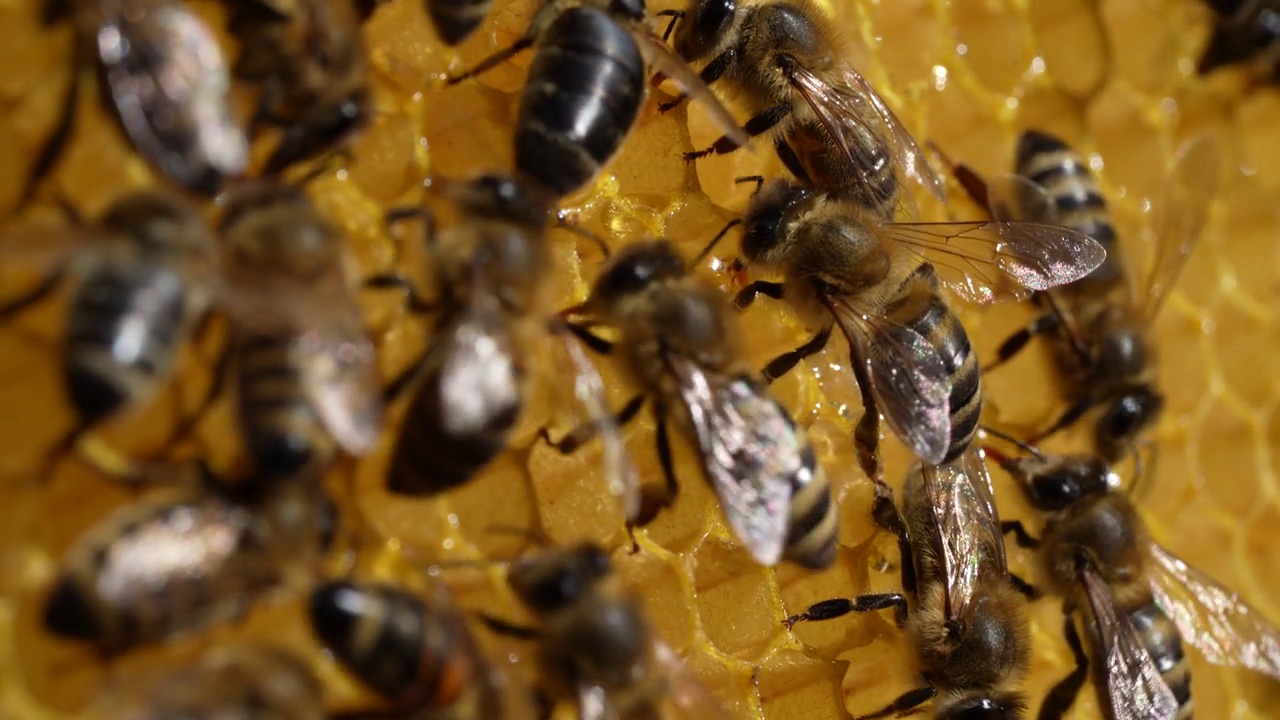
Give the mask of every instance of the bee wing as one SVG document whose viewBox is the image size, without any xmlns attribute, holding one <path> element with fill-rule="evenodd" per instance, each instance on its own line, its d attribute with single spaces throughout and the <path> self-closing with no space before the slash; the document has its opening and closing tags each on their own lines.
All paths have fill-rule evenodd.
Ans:
<svg viewBox="0 0 1280 720">
<path fill-rule="evenodd" d="M 760 564 L 770 566 L 777 564 L 784 548 L 792 488 L 791 479 L 802 466 L 801 449 L 796 443 L 796 428 L 785 410 L 767 395 L 761 383 L 745 377 L 729 378 L 712 377 L 691 361 L 677 356 L 668 356 L 667 361 L 679 380 L 680 394 L 686 406 L 696 438 L 705 475 L 715 488 L 730 527 Z"/>
<path fill-rule="evenodd" d="M 359 328 L 347 328 L 345 332 L 337 326 L 315 328 L 295 338 L 291 349 L 303 369 L 304 383 L 313 409 L 328 432 L 345 451 L 353 455 L 363 455 L 372 450 L 383 428 L 383 414 L 382 387 L 373 345 Z"/>
<path fill-rule="evenodd" d="M 951 380 L 942 359 L 928 340 L 910 328 L 863 311 L 842 298 L 831 298 L 831 310 L 843 333 L 850 342 L 854 362 L 864 363 L 877 407 L 893 432 L 925 463 L 941 464 L 950 443 L 949 399 Z"/>
<path fill-rule="evenodd" d="M 1107 690 L 1116 720 L 1172 720 L 1177 716 L 1178 705 L 1173 693 L 1164 681 L 1156 664 L 1143 645 L 1140 634 L 1126 615 L 1117 611 L 1110 588 L 1094 570 L 1087 568 L 1081 571 L 1082 588 L 1092 611 L 1101 645 L 1099 654 L 1105 661 L 1103 671 L 1107 686 Z"/>
<path fill-rule="evenodd" d="M 987 205 L 993 219 L 1001 221 L 1012 221 L 1027 220 L 1049 225 L 1058 225 L 1058 212 L 1051 196 L 1046 188 L 1025 177 L 1014 174 L 1003 174 L 985 180 L 985 189 Z"/>
<path fill-rule="evenodd" d="M 890 223 L 882 226 L 883 233 L 914 254 L 933 265 L 941 282 L 960 297 L 970 302 L 985 304 L 1001 299 L 1023 299 L 1033 291 L 1041 291 L 1079 280 L 1101 265 L 1106 256 L 1105 249 L 1097 242 L 1083 233 L 1056 225 L 1010 221 L 988 221 L 929 223 Z"/>
<path fill-rule="evenodd" d="M 100 3 L 103 11 L 95 38 L 106 81 L 123 128 L 139 151 L 180 184 L 193 190 L 213 191 L 219 177 L 242 174 L 248 162 L 248 142 L 244 131 L 232 118 L 229 105 L 230 73 L 216 37 L 200 17 L 180 3 L 149 3 L 141 17 L 135 17 L 136 3 Z"/>
<path fill-rule="evenodd" d="M 609 701 L 607 693 L 603 687 L 580 682 L 576 688 L 576 692 L 578 703 L 578 720 L 620 720 L 619 714 Z"/>
<path fill-rule="evenodd" d="M 934 526 L 943 554 L 949 617 L 958 618 L 966 615 L 966 609 L 980 580 L 994 571 L 1003 576 L 1008 571 L 990 477 L 986 468 L 982 451 L 976 447 L 972 447 L 953 462 L 943 465 L 924 465 L 922 469 L 925 489 L 935 521 Z"/>
<path fill-rule="evenodd" d="M 1218 188 L 1220 156 L 1217 142 L 1211 134 L 1200 134 L 1188 141 L 1179 151 L 1170 180 L 1153 224 L 1155 231 L 1153 259 L 1143 286 L 1143 293 L 1138 299 L 1141 311 L 1138 316 L 1150 324 L 1158 314 L 1171 289 L 1175 284 L 1207 221 L 1210 207 Z"/>
<path fill-rule="evenodd" d="M 893 165 L 941 201 L 946 202 L 945 181 L 928 162 L 922 149 L 881 97 L 859 73 L 846 63 L 841 69 L 841 84 L 831 84 L 798 63 L 793 65 L 790 79 L 855 167 L 872 167 L 879 163 L 869 151 L 865 138 L 857 135 L 858 128 L 888 143 Z M 868 109 L 880 122 L 881 127 L 873 128 L 867 123 Z"/>
<path fill-rule="evenodd" d="M 738 146 L 752 148 L 750 137 L 719 99 L 693 69 L 677 54 L 657 37 L 646 26 L 645 30 L 634 33 L 640 51 L 650 71 L 671 79 L 682 93 L 694 101 L 702 103 L 709 112 L 711 118 Z"/>
<path fill-rule="evenodd" d="M 1244 667 L 1280 679 L 1280 630 L 1237 595 L 1155 543 L 1149 543 L 1147 549 L 1151 559 L 1152 589 L 1160 606 L 1176 624 L 1184 638 L 1198 649 L 1212 663 L 1222 666 Z"/>
<path fill-rule="evenodd" d="M 709 692 L 683 660 L 664 642 L 656 638 L 654 642 L 653 658 L 660 668 L 668 684 L 668 693 L 672 703 L 678 711 L 677 717 L 700 720 L 730 720 L 730 715 L 718 699 Z"/>
</svg>

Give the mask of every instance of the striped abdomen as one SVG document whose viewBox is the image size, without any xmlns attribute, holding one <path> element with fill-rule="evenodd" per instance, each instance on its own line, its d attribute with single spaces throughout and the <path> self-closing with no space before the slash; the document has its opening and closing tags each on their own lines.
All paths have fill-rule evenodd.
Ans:
<svg viewBox="0 0 1280 720">
<path fill-rule="evenodd" d="M 785 558 L 803 567 L 814 569 L 822 569 L 830 566 L 835 560 L 837 523 L 836 508 L 832 500 L 828 481 L 803 430 L 796 428 L 797 432 L 803 440 L 804 446 L 801 452 L 802 467 L 791 479 L 792 494 L 784 554 Z"/>
<path fill-rule="evenodd" d="M 541 37 L 521 98 L 515 138 L 516 167 L 559 195 L 569 194 L 587 183 L 612 158 L 635 122 L 645 93 L 646 69 L 634 37 L 602 11 L 589 8 L 573 8 L 559 15 Z"/>
<path fill-rule="evenodd" d="M 938 291 L 938 282 L 932 265 L 923 262 L 902 285 L 904 293 L 887 307 L 884 316 L 889 320 L 910 328 L 926 339 L 939 355 L 952 381 L 949 403 L 951 427 L 950 444 L 942 462 L 951 462 L 960 456 L 972 442 L 977 429 L 982 407 L 981 379 L 977 359 L 964 328 Z"/>
<path fill-rule="evenodd" d="M 1172 692 L 1179 705 L 1177 720 L 1191 720 L 1194 708 L 1191 693 L 1190 667 L 1183 651 L 1181 637 L 1177 627 L 1172 621 L 1153 601 L 1129 613 L 1129 617 L 1142 639 L 1144 647 L 1155 663 L 1165 683 Z"/>
<path fill-rule="evenodd" d="M 492 8 L 492 0 L 425 0 L 424 7 L 433 24 L 440 39 L 451 47 L 459 44 L 477 28 Z"/>
<path fill-rule="evenodd" d="M 1101 244 L 1107 252 L 1106 261 L 1087 277 L 1087 281 L 1107 283 L 1123 281 L 1123 270 L 1117 250 L 1116 232 L 1110 220 L 1107 207 L 1096 180 L 1084 159 L 1061 140 L 1043 132 L 1028 130 L 1021 137 L 1017 151 L 1016 172 L 1044 188 L 1048 193 L 1055 211 L 1057 224 L 1085 233 Z M 1050 218 L 1027 217 L 1027 221 L 1044 221 Z"/>
<path fill-rule="evenodd" d="M 333 451 L 333 443 L 316 416 L 305 388 L 301 369 L 297 365 L 291 352 L 292 337 L 244 334 L 236 340 L 239 422 L 246 446 L 259 474 L 288 475 L 314 459 L 323 463 Z"/>
<path fill-rule="evenodd" d="M 186 338 L 187 294 L 182 277 L 174 270 L 163 265 L 139 260 L 135 257 L 103 262 L 83 279 L 71 300 L 67 322 L 67 358 L 64 370 L 70 400 L 84 422 L 91 424 L 110 416 L 129 404 L 146 400 L 170 374 L 179 346 Z"/>
</svg>

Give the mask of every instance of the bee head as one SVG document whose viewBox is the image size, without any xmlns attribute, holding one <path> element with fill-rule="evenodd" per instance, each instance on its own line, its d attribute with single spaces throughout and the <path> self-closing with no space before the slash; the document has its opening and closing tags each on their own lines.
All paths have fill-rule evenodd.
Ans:
<svg viewBox="0 0 1280 720">
<path fill-rule="evenodd" d="M 732 28 L 736 15 L 736 0 L 699 0 L 693 2 L 683 18 L 675 36 L 673 46 L 677 53 L 687 61 L 693 61 L 712 55 L 721 45 Z"/>
<path fill-rule="evenodd" d="M 687 272 L 685 262 L 667 241 L 658 241 L 632 243 L 616 254 L 595 283 L 592 292 L 592 302 L 604 307 L 612 307 L 625 299 L 643 292 L 653 284 L 664 280 L 681 277 Z"/>
<path fill-rule="evenodd" d="M 770 256 L 782 243 L 786 235 L 786 227 L 796 207 L 816 197 L 811 191 L 797 183 L 779 180 L 767 183 L 754 197 L 743 216 L 743 227 L 741 243 L 742 254 L 748 262 L 768 262 Z"/>
<path fill-rule="evenodd" d="M 609 6 L 609 10 L 612 15 L 634 21 L 644 21 L 646 18 L 646 8 L 644 0 L 611 0 Z"/>
<path fill-rule="evenodd" d="M 1051 512 L 1063 510 L 1082 498 L 1110 491 L 1113 484 L 1111 471 L 1101 457 L 1081 455 L 1047 455 L 1038 457 L 1031 456 L 1007 460 L 1001 464 L 1022 486 L 1030 503 L 1038 510 Z"/>
<path fill-rule="evenodd" d="M 1023 717 L 1026 707 L 1025 699 L 1018 693 L 1008 692 L 986 697 L 966 697 L 937 713 L 938 720 L 1017 720 Z"/>
<path fill-rule="evenodd" d="M 539 613 L 552 613 L 571 605 L 592 591 L 600 580 L 611 572 L 611 563 L 603 548 L 591 543 L 585 543 L 572 548 L 522 558 L 512 563 L 508 572 L 508 581 L 516 595 L 532 610 Z"/>
<path fill-rule="evenodd" d="M 1106 409 L 1095 427 L 1095 443 L 1102 456 L 1113 461 L 1119 458 L 1134 442 L 1138 434 L 1152 423 L 1164 406 L 1164 396 L 1149 383 L 1132 387 L 1113 401 Z"/>
<path fill-rule="evenodd" d="M 784 2 L 769 3 L 759 10 L 758 22 L 765 37 L 769 38 L 775 56 L 779 61 L 798 62 L 808 65 L 813 65 L 815 60 L 827 54 L 826 43 L 821 37 L 815 22 L 803 9 Z"/>
</svg>

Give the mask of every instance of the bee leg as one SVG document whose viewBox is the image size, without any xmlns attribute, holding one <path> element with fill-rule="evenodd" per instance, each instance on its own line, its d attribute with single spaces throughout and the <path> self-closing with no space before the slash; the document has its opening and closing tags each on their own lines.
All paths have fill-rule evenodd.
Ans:
<svg viewBox="0 0 1280 720">
<path fill-rule="evenodd" d="M 721 78 L 738 57 L 735 49 L 730 48 L 714 58 L 700 71 L 699 76 L 703 84 L 709 86 Z M 658 104 L 659 113 L 665 113 L 679 106 L 688 99 L 688 94 L 682 93 L 672 100 Z M 671 27 L 675 26 L 675 20 L 672 20 Z"/>
<path fill-rule="evenodd" d="M 838 598 L 821 601 L 812 605 L 804 612 L 786 618 L 783 623 L 789 629 L 799 622 L 814 621 L 822 621 L 837 618 L 854 612 L 861 613 L 893 608 L 896 623 L 900 627 L 906 625 L 908 612 L 906 598 L 900 593 L 865 594 L 854 599 Z"/>
<path fill-rule="evenodd" d="M 662 39 L 664 43 L 668 41 L 677 23 L 684 18 L 685 14 L 684 10 L 674 9 L 657 12 L 653 17 L 671 17 L 671 21 L 668 24 L 662 35 Z"/>
<path fill-rule="evenodd" d="M 534 628 L 518 625 L 494 616 L 479 611 L 475 617 L 486 627 L 498 634 L 521 639 L 532 640 L 540 638 L 542 633 Z"/>
<path fill-rule="evenodd" d="M 796 349 L 780 355 L 769 361 L 761 371 L 764 380 L 768 385 L 795 367 L 800 361 L 820 351 L 826 346 L 833 328 L 828 326 L 819 331 L 808 341 Z"/>
<path fill-rule="evenodd" d="M 914 689 L 903 694 L 883 709 L 867 715 L 860 716 L 857 720 L 872 720 L 893 715 L 900 716 L 909 714 L 921 705 L 936 696 L 938 690 L 931 686 Z"/>
<path fill-rule="evenodd" d="M 1033 601 L 1041 597 L 1041 593 L 1031 584 L 1016 574 L 1010 573 L 1008 578 L 1013 589 L 1030 601 Z"/>
<path fill-rule="evenodd" d="M 1045 697 L 1038 716 L 1039 720 L 1060 720 L 1071 707 L 1087 679 L 1088 669 L 1088 657 L 1085 652 L 1074 622 L 1073 614 L 1070 608 L 1064 606 L 1064 637 L 1076 663 L 1076 667 L 1069 675 L 1054 686 Z"/>
<path fill-rule="evenodd" d="M 71 67 L 71 75 L 62 104 L 62 109 L 56 125 L 39 150 L 15 209 L 24 207 L 30 202 L 39 184 L 56 166 L 70 138 L 77 112 L 81 90 L 81 75 L 84 66 L 80 40 L 76 37 Z M 51 2 L 46 4 L 45 10 L 60 17 L 66 13 L 58 12 L 67 3 L 63 2 Z"/>
<path fill-rule="evenodd" d="M 872 518 L 879 527 L 895 534 L 898 543 L 900 555 L 901 583 L 904 593 L 915 595 L 917 591 L 913 555 L 907 530 L 895 503 L 892 490 L 883 481 L 876 481 L 875 486 L 876 495 L 872 508 Z"/>
<path fill-rule="evenodd" d="M 434 305 L 420 296 L 413 282 L 406 278 L 397 274 L 382 274 L 369 277 L 363 282 L 363 287 L 367 289 L 398 289 L 404 293 L 406 307 L 412 314 L 426 314 L 434 311 Z"/>
<path fill-rule="evenodd" d="M 0 322 L 5 321 L 47 297 L 60 283 L 63 277 L 63 272 L 57 272 L 47 277 L 29 292 L 14 300 L 0 306 Z"/>
<path fill-rule="evenodd" d="M 499 50 L 480 61 L 477 65 L 457 76 L 451 76 L 446 79 L 446 85 L 452 86 L 466 79 L 477 76 L 508 60 L 533 46 L 536 38 L 534 35 L 525 35 L 506 48 Z"/>
<path fill-rule="evenodd" d="M 592 333 L 587 327 L 577 323 L 566 322 L 565 327 L 590 349 L 598 354 L 607 355 L 613 350 L 613 343 Z"/>
<path fill-rule="evenodd" d="M 750 119 L 744 124 L 743 129 L 749 137 L 755 137 L 772 129 L 792 112 L 793 108 L 790 103 L 781 103 L 765 110 Z M 684 158 L 687 163 L 712 154 L 726 154 L 737 150 L 740 146 L 730 135 L 724 135 L 709 147 L 702 150 L 685 153 Z"/>
<path fill-rule="evenodd" d="M 1029 342 L 1033 337 L 1054 332 L 1062 325 L 1059 316 L 1053 313 L 1045 313 L 1034 320 L 1028 325 L 1009 336 L 998 348 L 996 360 L 981 369 L 982 373 L 989 372 L 1007 362 L 1017 355 Z"/>
<path fill-rule="evenodd" d="M 783 299 L 786 287 L 781 283 L 757 280 L 752 282 L 737 293 L 734 298 L 733 304 L 736 309 L 742 310 L 751 305 L 754 301 L 757 295 L 761 294 L 774 299 Z"/>
<path fill-rule="evenodd" d="M 854 442 L 860 464 L 867 477 L 877 481 L 881 480 L 878 454 L 879 432 L 879 413 L 871 389 L 870 380 L 864 365 L 855 359 L 851 363 L 856 380 L 858 384 L 864 409 L 864 413 L 854 428 Z"/>
<path fill-rule="evenodd" d="M 1002 534 L 1014 534 L 1016 543 L 1019 547 L 1027 549 L 1037 549 L 1042 542 L 1028 533 L 1021 521 L 1013 520 L 1011 521 L 1002 521 L 1001 526 Z"/>
<path fill-rule="evenodd" d="M 574 452 L 581 446 L 595 437 L 601 429 L 598 422 L 586 422 L 571 431 L 559 440 L 552 440 L 546 427 L 540 428 L 539 435 L 546 443 L 562 454 L 569 454 Z M 637 395 L 629 400 L 616 414 L 613 421 L 619 427 L 626 425 L 633 419 L 642 406 L 645 399 L 645 395 Z"/>
<path fill-rule="evenodd" d="M 663 507 L 668 507 L 673 503 L 678 491 L 678 485 L 674 470 L 674 466 L 667 424 L 665 420 L 666 412 L 659 412 L 655 430 L 657 450 L 665 482 L 665 494 L 661 503 Z"/>
<path fill-rule="evenodd" d="M 436 222 L 434 214 L 428 207 L 400 207 L 388 209 L 383 217 L 384 232 L 392 239 L 394 252 L 393 264 L 398 263 L 402 255 L 401 243 L 394 228 L 407 221 L 418 220 L 423 223 L 422 242 L 428 248 L 433 248 L 436 236 Z"/>
<path fill-rule="evenodd" d="M 1097 401 L 1091 396 L 1085 396 L 1076 402 L 1064 412 L 1052 425 L 1029 440 L 1029 444 L 1038 444 L 1047 438 L 1070 426 L 1080 419 L 1087 411 L 1095 405 Z"/>
<path fill-rule="evenodd" d="M 793 149 L 783 136 L 779 136 L 775 138 L 774 144 L 775 152 L 786 168 L 790 172 L 802 183 L 808 184 L 812 182 L 808 171 L 806 170 Z"/>
</svg>

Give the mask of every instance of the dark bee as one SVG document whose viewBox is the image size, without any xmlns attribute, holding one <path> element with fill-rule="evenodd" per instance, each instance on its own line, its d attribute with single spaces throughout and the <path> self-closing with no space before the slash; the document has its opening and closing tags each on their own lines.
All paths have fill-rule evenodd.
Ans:
<svg viewBox="0 0 1280 720">
<path fill-rule="evenodd" d="M 820 331 L 807 343 L 770 361 L 762 373 L 770 382 L 825 346 L 835 326 L 847 339 L 865 410 L 854 433 L 863 467 L 872 477 L 876 474 L 880 412 L 894 433 L 925 463 L 942 464 L 958 458 L 970 444 L 976 429 L 982 403 L 981 378 L 967 334 L 940 294 L 943 285 L 967 300 L 987 302 L 1002 294 L 1018 296 L 1078 279 L 1101 264 L 1105 253 L 1098 244 L 1081 233 L 1045 225 L 1006 222 L 936 223 L 887 223 L 856 201 L 831 198 L 791 182 L 775 181 L 758 190 L 743 219 L 742 253 L 748 263 L 781 272 L 783 282 L 754 281 L 738 293 L 734 304 L 743 309 L 759 294 L 791 301 Z"/>
<path fill-rule="evenodd" d="M 65 322 L 64 376 L 68 397 L 80 420 L 65 442 L 69 445 L 87 429 L 151 398 L 171 375 L 178 350 L 192 336 L 211 299 L 216 247 L 214 235 L 197 209 L 178 196 L 154 191 L 128 195 L 112 204 L 93 227 L 68 233 L 64 257 L 55 262 L 56 270 L 29 293 L 0 307 L 0 318 L 8 318 L 48 296 L 69 275 L 74 284 Z"/>
<path fill-rule="evenodd" d="M 325 719 L 322 686 L 305 663 L 282 650 L 258 645 L 231 645 L 212 649 L 194 662 L 116 677 L 80 716 L 87 720 L 110 718 L 114 720 L 320 720 Z"/>
<path fill-rule="evenodd" d="M 165 0 L 44 0 L 44 19 L 50 23 L 70 19 L 77 28 L 71 78 L 58 124 L 38 153 L 23 198 L 29 198 L 39 181 L 53 169 L 71 133 L 80 87 L 81 65 L 92 63 L 97 66 L 101 95 L 135 149 L 160 172 L 187 189 L 211 195 L 217 192 L 224 178 L 239 176 L 248 164 L 248 144 L 244 131 L 231 117 L 228 101 L 230 74 L 217 39 L 201 18 L 182 2 Z"/>
<path fill-rule="evenodd" d="M 423 0 L 424 8 L 441 40 L 449 46 L 456 46 L 473 33 L 492 9 L 492 0 Z"/>
<path fill-rule="evenodd" d="M 285 133 L 265 164 L 265 173 L 274 175 L 293 163 L 325 152 L 367 122 L 370 111 L 366 56 L 361 19 L 368 9 L 350 0 L 235 0 L 231 3 L 230 30 L 240 42 L 241 54 L 234 68 L 235 76 L 261 84 L 261 95 L 254 123 L 269 123 L 281 127 Z"/>
<path fill-rule="evenodd" d="M 502 701 L 493 670 L 482 656 L 460 613 L 443 593 L 429 600 L 391 586 L 331 582 L 320 587 L 310 596 L 309 611 L 313 632 L 348 670 L 387 701 L 385 712 L 363 714 L 359 717 L 406 717 L 408 713 L 440 720 L 481 720 L 508 716 L 500 713 Z"/>
<path fill-rule="evenodd" d="M 718 289 L 693 277 L 669 242 L 632 243 L 611 261 L 595 283 L 588 301 L 572 311 L 620 330 L 619 345 L 632 375 L 643 390 L 617 417 L 624 423 L 636 415 L 646 397 L 653 397 L 658 452 L 667 483 L 665 505 L 675 496 L 676 485 L 667 428 L 671 419 L 697 445 L 704 476 L 719 495 L 729 525 L 760 564 L 775 565 L 781 556 L 812 569 L 830 566 L 835 556 L 836 513 L 827 481 L 804 431 L 796 426 L 788 411 L 769 395 L 764 382 L 743 360 L 735 339 L 741 335 L 733 312 Z M 574 450 L 594 434 L 596 423 L 589 423 L 555 444 L 563 453 Z M 570 327 L 595 350 L 607 353 L 613 346 L 577 324 Z"/>
<path fill-rule="evenodd" d="M 394 398 L 416 381 L 411 403 L 392 452 L 387 485 L 392 492 L 411 495 L 442 493 L 463 484 L 505 448 L 507 437 L 522 411 L 527 383 L 525 349 L 545 327 L 549 312 L 544 279 L 551 261 L 543 237 L 549 221 L 550 199 L 538 189 L 502 175 L 486 175 L 466 183 L 441 183 L 457 205 L 462 219 L 454 226 L 437 233 L 434 218 L 424 210 L 413 210 L 409 215 L 425 215 L 426 244 L 430 254 L 438 297 L 428 304 L 411 292 L 411 307 L 436 313 L 430 346 L 422 361 L 392 382 L 386 396 Z M 374 287 L 409 287 L 399 276 L 379 276 L 368 281 Z"/>
<path fill-rule="evenodd" d="M 652 35 L 643 0 L 624 0 L 608 4 L 595 0 L 553 0 L 540 8 L 523 37 L 449 82 L 455 82 L 481 73 L 527 49 L 537 47 L 521 97 L 515 136 L 516 168 L 557 195 L 567 195 L 589 183 L 612 158 L 635 123 L 647 93 L 648 68 L 669 76 L 695 97 L 708 103 L 714 114 L 740 144 L 749 142 L 721 105 L 685 64 Z"/>
<path fill-rule="evenodd" d="M 546 551 L 512 561 L 507 579 L 515 595 L 542 622 L 535 628 L 518 626 L 486 616 L 487 624 L 497 632 L 538 640 L 545 685 L 558 695 L 576 699 L 582 720 L 639 720 L 647 718 L 672 717 L 706 720 L 728 720 L 727 711 L 707 692 L 669 646 L 657 638 L 637 599 L 624 589 L 603 548 L 589 543 L 568 548 Z"/>
<path fill-rule="evenodd" d="M 332 537 L 333 507 L 319 491 L 315 477 L 275 486 L 272 493 L 250 506 L 234 502 L 221 495 L 190 487 L 159 491 L 106 517 L 83 535 L 64 556 L 61 573 L 46 598 L 44 625 L 57 636 L 91 643 L 103 653 L 112 654 L 237 616 L 272 589 L 305 584 L 315 571 L 320 549 Z"/>
<path fill-rule="evenodd" d="M 1280 81 L 1280 3 L 1275 0 L 1206 0 L 1216 14 L 1214 30 L 1198 64 L 1198 73 L 1205 74 L 1228 64 L 1247 63 L 1256 67 L 1271 82 Z"/>
<path fill-rule="evenodd" d="M 1048 310 L 1001 345 L 993 368 L 1015 356 L 1035 334 L 1046 334 L 1053 340 L 1059 369 L 1067 383 L 1068 409 L 1032 441 L 1037 441 L 1073 424 L 1094 407 L 1102 410 L 1092 432 L 1096 448 L 1109 462 L 1120 458 L 1159 417 L 1165 398 L 1156 385 L 1156 357 L 1150 338 L 1152 325 L 1202 230 L 1217 186 L 1218 158 L 1216 143 L 1205 135 L 1184 146 L 1173 175 L 1162 218 L 1156 221 L 1156 256 L 1145 282 L 1135 288 L 1116 245 L 1116 233 L 1108 218 L 1105 202 L 1083 159 L 1060 140 L 1042 132 L 1027 131 L 1018 145 L 1018 174 L 1045 188 L 1052 205 L 1025 211 L 1025 204 L 1015 200 L 1010 203 L 1021 220 L 1062 224 L 1097 239 L 1107 250 L 1107 260 L 1087 277 L 1037 297 Z"/>
<path fill-rule="evenodd" d="M 665 13 L 676 16 L 675 51 L 688 61 L 707 60 L 700 77 L 708 86 L 723 80 L 749 99 L 757 113 L 742 126 L 749 137 L 771 132 L 776 151 L 786 167 L 803 182 L 825 192 L 856 200 L 891 220 L 898 204 L 906 204 L 908 214 L 915 214 L 909 193 L 898 192 L 902 175 L 914 180 L 945 201 L 944 183 L 927 162 L 920 148 L 877 92 L 849 65 L 844 41 L 821 7 L 807 0 L 778 0 L 741 7 L 733 0 L 692 0 L 686 10 Z M 727 134 L 708 148 L 686 154 L 687 160 L 739 149 L 741 141 Z M 669 111 L 676 103 L 662 106 Z"/>
<path fill-rule="evenodd" d="M 894 508 L 891 491 L 881 484 L 873 510 L 877 522 L 899 535 L 904 592 L 823 601 L 784 621 L 788 628 L 801 621 L 827 620 L 847 614 L 893 608 L 898 625 L 903 626 L 916 643 L 921 674 L 929 684 L 903 694 L 886 709 L 863 717 L 872 718 L 903 714 L 932 699 L 934 718 L 949 720 L 1022 718 L 1026 702 L 1017 687 L 1027 670 L 1030 646 L 1023 596 L 1031 588 L 1009 576 L 990 480 L 981 452 L 973 447 L 952 465 L 919 467 L 909 475 L 903 489 L 902 516 Z"/>
<path fill-rule="evenodd" d="M 1116 490 L 1119 480 L 1099 456 L 1045 456 L 1033 447 L 1018 443 L 1029 455 L 1013 459 L 991 452 L 1019 483 L 1031 505 L 1046 514 L 1041 537 L 1035 540 L 1016 520 L 1004 524 L 1023 547 L 1035 547 L 1055 593 L 1064 598 L 1064 632 L 1077 663 L 1076 670 L 1052 689 L 1039 715 L 1044 720 L 1060 718 L 1068 710 L 1087 678 L 1089 662 L 1072 619 L 1077 609 L 1092 642 L 1096 685 L 1109 717 L 1118 720 L 1191 718 L 1192 710 L 1190 666 L 1182 647 L 1186 640 L 1214 664 L 1250 669 L 1280 679 L 1280 630 L 1231 591 L 1187 564 L 1151 539 L 1130 495 Z"/>
</svg>

